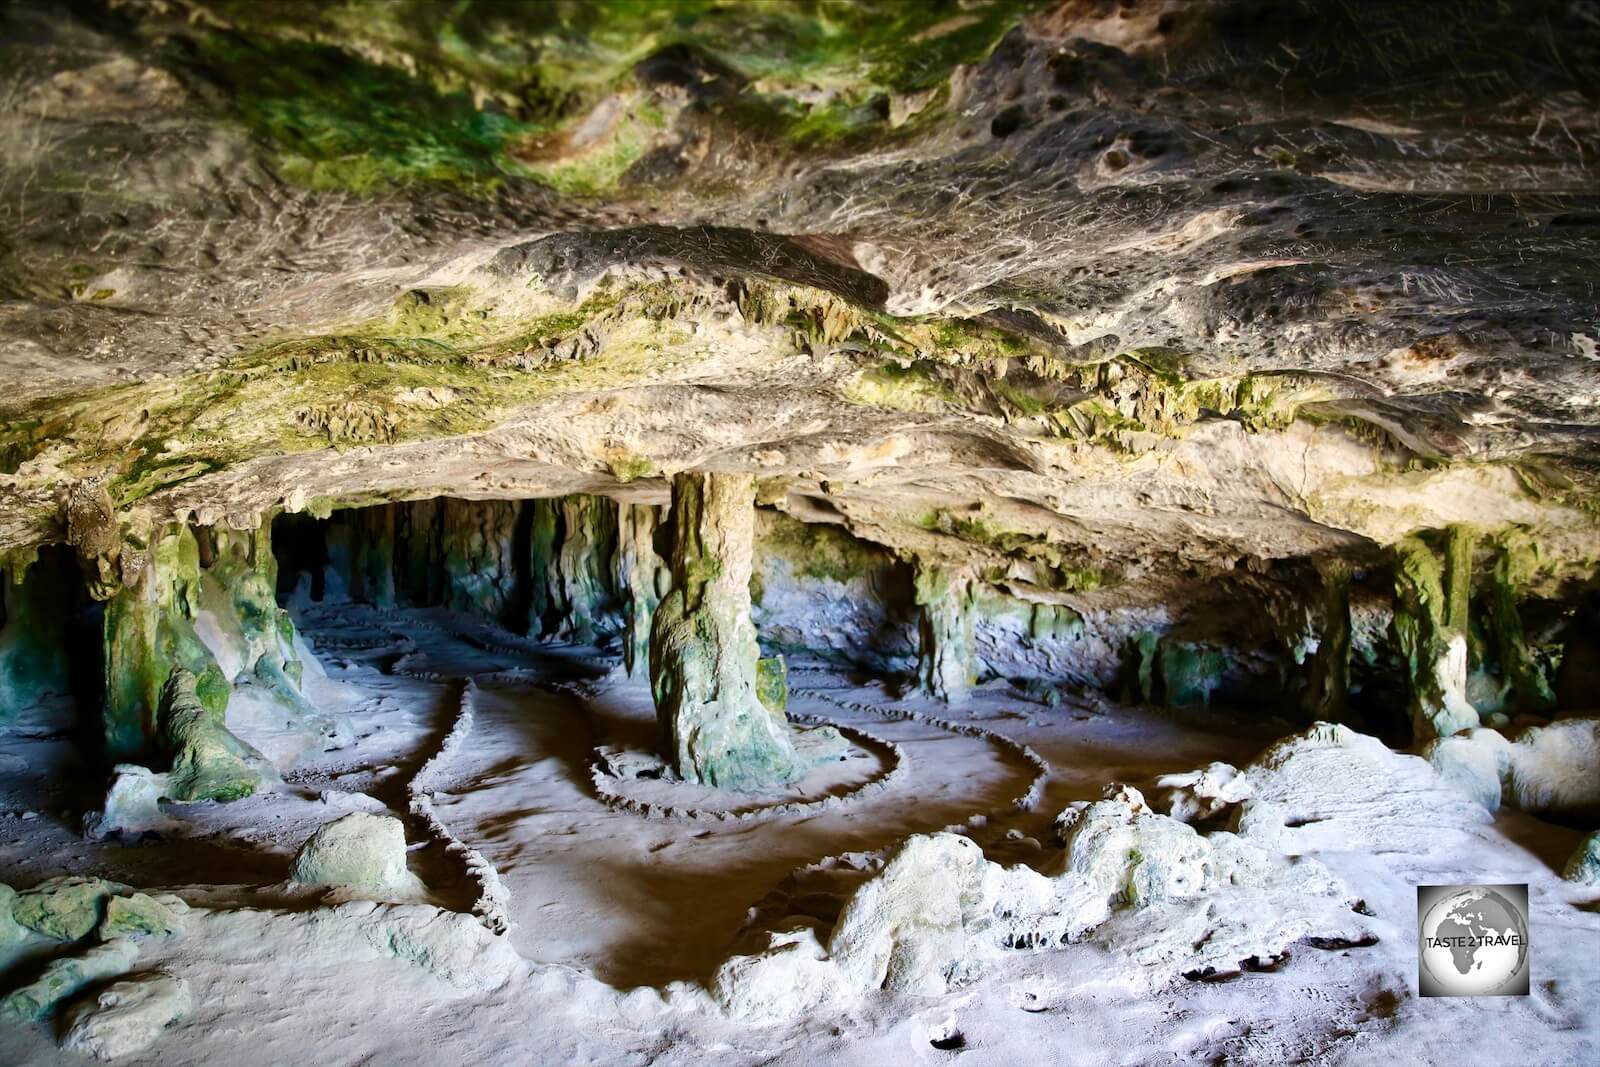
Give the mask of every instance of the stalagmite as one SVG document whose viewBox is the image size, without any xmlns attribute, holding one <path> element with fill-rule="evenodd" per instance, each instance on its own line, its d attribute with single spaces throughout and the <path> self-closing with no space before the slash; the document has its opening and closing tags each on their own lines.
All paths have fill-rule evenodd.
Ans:
<svg viewBox="0 0 1600 1067">
<path fill-rule="evenodd" d="M 948 701 L 961 700 L 974 682 L 976 670 L 973 636 L 972 597 L 969 579 L 942 566 L 918 563 L 915 580 L 916 602 L 919 608 L 919 630 L 918 673 L 921 692 Z"/>
<path fill-rule="evenodd" d="M 782 715 L 768 710 L 757 697 L 758 645 L 750 614 L 749 588 L 754 527 L 753 479 L 747 475 L 683 471 L 672 482 L 673 555 L 671 561 L 671 587 L 655 614 L 650 641 L 650 674 L 665 755 L 682 778 L 727 788 L 753 789 L 793 780 L 804 770 Z"/>
</svg>

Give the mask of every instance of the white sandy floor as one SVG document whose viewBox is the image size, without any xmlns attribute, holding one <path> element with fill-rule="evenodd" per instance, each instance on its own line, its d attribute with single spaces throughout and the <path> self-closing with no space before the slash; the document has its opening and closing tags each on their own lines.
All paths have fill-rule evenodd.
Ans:
<svg viewBox="0 0 1600 1067">
<path fill-rule="evenodd" d="M 404 816 L 404 784 L 455 721 L 453 686 L 389 673 L 406 634 L 418 648 L 400 666 L 458 676 L 525 666 L 541 681 L 586 680 L 587 698 L 520 683 L 483 683 L 467 747 L 448 766 L 436 810 L 452 832 L 494 864 L 511 892 L 512 943 L 529 963 L 496 993 L 462 995 L 400 960 L 342 961 L 296 947 L 293 915 L 194 911 L 186 937 L 145 950 L 138 967 L 166 966 L 192 983 L 196 1011 L 143 1055 L 122 1062 L 171 1065 L 539 1063 L 656 1064 L 1302 1064 L 1600 1065 L 1600 901 L 1554 877 L 1581 834 L 1512 812 L 1437 854 L 1319 854 L 1376 912 L 1377 946 L 1330 951 L 1299 946 L 1278 970 L 1152 989 L 1140 973 L 1118 973 L 1095 943 L 1008 957 L 976 983 L 937 1000 L 877 994 L 786 1024 L 759 1027 L 727 1020 L 675 983 L 702 981 L 729 953 L 750 910 L 797 868 L 843 853 L 886 849 L 908 834 L 964 824 L 994 860 L 1041 863 L 1055 850 L 1049 824 L 1068 800 L 1096 798 L 1108 780 L 1139 782 L 1220 759 L 1240 764 L 1288 727 L 1266 723 L 1249 730 L 1216 716 L 1173 718 L 1138 708 L 1042 707 L 990 686 L 960 708 L 903 700 L 832 670 L 800 666 L 791 683 L 843 699 L 975 723 L 1032 747 L 1052 765 L 1042 804 L 1025 813 L 1011 805 L 1036 773 L 1009 748 L 923 722 L 889 720 L 802 695 L 791 708 L 862 728 L 899 745 L 910 763 L 904 778 L 831 811 L 748 823 L 650 820 L 603 805 L 588 778 L 595 744 L 648 745 L 655 729 L 647 688 L 621 679 L 593 651 L 542 645 L 515 652 L 508 637 L 438 613 L 384 618 L 359 607 L 305 619 L 311 640 L 334 638 L 322 655 L 330 676 L 370 694 L 352 713 L 361 741 L 289 776 L 281 793 L 184 811 L 191 834 L 144 845 L 84 842 L 75 832 L 77 790 L 49 777 L 71 754 L 67 739 L 0 737 L 0 754 L 24 761 L 1 777 L 0 878 L 20 888 L 58 872 L 92 873 L 201 900 L 267 907 L 279 900 L 256 887 L 282 879 L 294 850 L 316 826 L 347 811 L 317 799 L 324 789 L 368 793 Z M 1529 997 L 1426 1000 L 1415 995 L 1415 884 L 1529 882 L 1535 987 Z M 0 1065 L 73 1063 L 45 1024 L 0 1028 Z M 445 906 L 465 907 L 472 895 L 438 845 L 420 845 L 412 864 Z"/>
</svg>

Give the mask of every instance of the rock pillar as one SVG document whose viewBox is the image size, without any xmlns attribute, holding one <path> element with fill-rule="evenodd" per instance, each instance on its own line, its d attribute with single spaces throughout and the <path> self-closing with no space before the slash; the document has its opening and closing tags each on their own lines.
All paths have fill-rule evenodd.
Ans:
<svg viewBox="0 0 1600 1067">
<path fill-rule="evenodd" d="M 1556 696 L 1540 664 L 1527 643 L 1518 605 L 1518 588 L 1524 586 L 1532 576 L 1537 563 L 1532 544 L 1522 535 L 1511 533 L 1501 538 L 1488 581 L 1488 617 L 1492 633 L 1494 653 L 1504 677 L 1510 684 L 1516 708 L 1523 711 L 1548 711 L 1556 706 Z"/>
<path fill-rule="evenodd" d="M 653 541 L 660 520 L 658 508 L 650 505 L 618 504 L 618 542 L 616 556 L 616 586 L 622 594 L 625 626 L 623 645 L 624 664 L 629 677 L 642 678 L 648 674 L 651 627 L 654 614 L 670 583 L 670 573 L 656 552 Z"/>
<path fill-rule="evenodd" d="M 1349 602 L 1351 570 L 1343 561 L 1332 561 L 1319 566 L 1323 585 L 1323 625 L 1318 648 L 1313 660 L 1310 686 L 1306 696 L 1306 711 L 1314 721 L 1347 722 L 1352 630 Z"/>
<path fill-rule="evenodd" d="M 973 639 L 972 598 L 969 579 L 939 566 L 918 563 L 915 578 L 915 597 L 919 610 L 919 645 L 918 660 L 919 686 L 923 693 L 948 701 L 962 700 L 975 679 L 976 661 Z"/>
<path fill-rule="evenodd" d="M 672 487 L 673 542 L 670 589 L 655 614 L 650 638 L 650 673 L 665 757 L 682 778 L 721 787 L 752 790 L 794 779 L 803 771 L 783 715 L 764 706 L 757 695 L 758 648 L 749 595 L 754 538 L 753 479 L 747 475 L 686 472 L 674 476 Z"/>
<path fill-rule="evenodd" d="M 616 504 L 608 498 L 573 494 L 558 501 L 563 530 L 559 549 L 555 559 L 561 617 L 557 633 L 561 638 L 578 643 L 593 643 L 600 632 L 615 632 L 615 615 L 606 620 L 607 608 L 611 603 L 610 559 L 616 534 Z"/>
<path fill-rule="evenodd" d="M 1465 696 L 1468 659 L 1467 632 L 1451 625 L 1445 577 L 1434 553 L 1420 538 L 1407 537 L 1394 546 L 1396 600 L 1394 626 L 1401 650 L 1405 658 L 1412 696 L 1411 707 L 1415 740 L 1419 743 L 1479 726 L 1480 718 Z M 1449 588 L 1461 589 L 1466 579 L 1459 571 L 1461 555 L 1453 553 L 1448 557 L 1457 564 L 1457 572 L 1449 576 Z"/>
</svg>

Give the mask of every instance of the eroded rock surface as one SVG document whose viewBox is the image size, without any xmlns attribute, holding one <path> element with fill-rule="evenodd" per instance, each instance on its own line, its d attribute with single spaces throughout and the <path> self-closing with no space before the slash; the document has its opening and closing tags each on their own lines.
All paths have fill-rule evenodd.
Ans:
<svg viewBox="0 0 1600 1067">
<path fill-rule="evenodd" d="M 184 979 L 164 972 L 154 971 L 133 975 L 113 982 L 67 1009 L 61 1046 L 66 1050 L 103 1061 L 108 1061 L 136 1053 L 155 1043 L 169 1025 L 187 1015 L 193 1006 L 189 985 Z"/>
</svg>

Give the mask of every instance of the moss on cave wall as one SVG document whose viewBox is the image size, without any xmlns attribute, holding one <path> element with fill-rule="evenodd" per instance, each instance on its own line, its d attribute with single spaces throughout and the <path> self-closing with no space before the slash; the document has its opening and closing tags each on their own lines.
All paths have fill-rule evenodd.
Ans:
<svg viewBox="0 0 1600 1067">
<path fill-rule="evenodd" d="M 695 118 L 730 125 L 741 135 L 815 152 L 840 144 L 892 140 L 906 124 L 888 123 L 890 96 L 905 100 L 901 109 L 923 122 L 942 111 L 949 75 L 960 64 L 978 61 L 1040 0 L 929 0 L 923 3 L 774 0 L 754 5 L 723 0 L 631 0 L 625 3 L 553 2 L 518 4 L 473 0 L 450 4 L 411 0 L 379 5 L 292 0 L 266 5 L 237 0 L 186 0 L 147 22 L 146 32 L 183 37 L 188 46 L 169 52 L 175 67 L 218 86 L 225 111 L 274 148 L 280 178 L 313 188 L 372 193 L 429 183 L 485 195 L 510 179 L 538 180 L 568 194 L 595 195 L 611 189 L 667 128 L 682 105 L 680 95 L 650 91 L 657 81 L 714 80 L 720 89 Z M 651 56 L 665 57 L 658 72 L 639 72 Z M 615 118 L 595 108 L 609 97 Z"/>
</svg>

